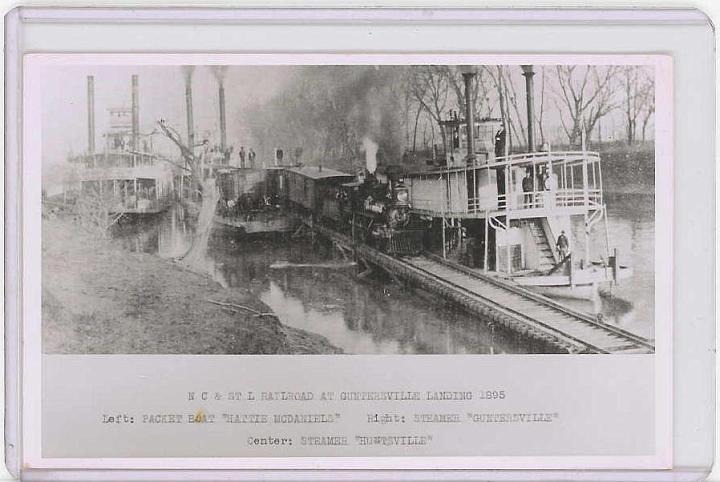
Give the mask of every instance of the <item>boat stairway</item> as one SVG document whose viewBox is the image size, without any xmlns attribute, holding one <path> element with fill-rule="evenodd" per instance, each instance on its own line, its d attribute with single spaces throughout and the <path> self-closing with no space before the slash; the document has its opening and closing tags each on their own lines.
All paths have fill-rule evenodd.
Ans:
<svg viewBox="0 0 720 482">
<path fill-rule="evenodd" d="M 546 272 L 555 266 L 556 261 L 553 250 L 544 231 L 537 221 L 529 221 L 528 225 L 533 238 L 538 250 L 538 270 Z"/>
</svg>

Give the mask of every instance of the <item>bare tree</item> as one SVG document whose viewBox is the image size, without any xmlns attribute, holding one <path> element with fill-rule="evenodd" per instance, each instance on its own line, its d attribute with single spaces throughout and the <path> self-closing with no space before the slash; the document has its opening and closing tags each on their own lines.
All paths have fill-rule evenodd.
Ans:
<svg viewBox="0 0 720 482">
<path fill-rule="evenodd" d="M 541 79 L 540 96 L 540 104 L 539 109 L 536 110 L 535 119 L 537 123 L 538 127 L 538 131 L 540 135 L 540 140 L 542 146 L 546 143 L 546 139 L 544 129 L 544 124 L 545 102 L 546 80 L 546 66 L 540 66 Z"/>
<path fill-rule="evenodd" d="M 478 113 L 482 112 L 483 104 L 488 102 L 489 97 L 488 95 L 491 88 L 488 78 L 488 73 L 485 68 L 478 68 L 473 81 L 471 90 L 474 107 L 474 112 Z M 446 74 L 450 85 L 455 95 L 456 103 L 456 108 L 463 112 L 465 108 L 465 87 L 460 68 L 456 66 L 445 66 Z"/>
<path fill-rule="evenodd" d="M 413 98 L 428 114 L 438 126 L 441 126 L 442 116 L 448 105 L 450 87 L 447 72 L 444 66 L 429 66 L 416 66 L 412 68 L 409 85 L 410 90 Z M 441 127 L 440 131 L 442 136 L 443 144 L 445 146 L 445 134 Z"/>
<path fill-rule="evenodd" d="M 525 114 L 521 112 L 519 105 L 517 89 L 508 68 L 504 70 L 505 77 L 504 84 L 506 91 L 506 98 L 509 105 L 512 109 L 509 115 L 511 121 L 510 124 L 513 129 L 515 136 L 521 144 L 527 145 L 527 134 L 525 118 Z"/>
<path fill-rule="evenodd" d="M 180 259 L 191 268 L 199 271 L 203 270 L 206 256 L 209 238 L 218 201 L 220 196 L 215 184 L 215 179 L 211 175 L 205 176 L 203 172 L 203 154 L 197 156 L 194 151 L 182 142 L 180 134 L 163 120 L 159 120 L 158 125 L 163 134 L 171 140 L 180 150 L 182 156 L 186 162 L 186 169 L 190 174 L 190 181 L 194 192 L 198 193 L 202 199 L 200 211 L 194 236 L 190 248 Z"/>
<path fill-rule="evenodd" d="M 644 109 L 647 98 L 647 85 L 642 74 L 642 67 L 636 65 L 632 66 L 623 66 L 621 69 L 621 84 L 624 91 L 624 108 L 626 120 L 626 139 L 628 144 L 633 144 L 636 139 L 636 135 L 638 118 Z"/>
<path fill-rule="evenodd" d="M 613 110 L 618 106 L 613 96 L 612 81 L 616 76 L 618 69 L 615 65 L 601 68 L 596 66 L 559 65 L 556 68 L 556 77 L 559 87 L 556 91 L 556 105 L 560 113 L 561 124 L 570 144 L 577 144 L 584 126 L 585 132 L 592 132 L 598 120 Z"/>
<path fill-rule="evenodd" d="M 421 114 L 424 108 L 422 104 L 419 103 L 416 112 L 414 119 L 413 135 L 412 142 L 412 151 L 415 152 L 416 150 L 416 145 L 418 126 Z"/>
<path fill-rule="evenodd" d="M 505 96 L 505 89 L 503 83 L 503 70 L 502 66 L 486 66 L 484 69 L 490 78 L 494 86 L 498 96 L 498 102 L 500 109 L 501 118 L 504 124 L 507 126 L 509 122 L 508 110 L 506 105 Z M 508 128 L 507 132 L 510 132 Z"/>
<path fill-rule="evenodd" d="M 506 66 L 488 66 L 484 69 L 490 78 L 497 94 L 501 117 L 508 133 L 508 150 L 511 151 L 516 139 L 519 144 L 527 145 L 527 136 L 526 123 L 520 107 L 516 88 L 509 71 Z"/>
<path fill-rule="evenodd" d="M 645 72 L 644 81 L 644 95 L 642 113 L 642 126 L 641 130 L 642 140 L 644 143 L 646 140 L 646 129 L 650 119 L 655 114 L 655 82 L 652 73 Z"/>
</svg>

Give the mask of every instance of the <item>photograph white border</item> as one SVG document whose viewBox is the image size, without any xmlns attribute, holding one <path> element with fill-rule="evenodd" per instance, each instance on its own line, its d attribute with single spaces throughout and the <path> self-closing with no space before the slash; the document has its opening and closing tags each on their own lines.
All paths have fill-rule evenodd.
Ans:
<svg viewBox="0 0 720 482">
<path fill-rule="evenodd" d="M 509 468 L 556 469 L 666 469 L 672 466 L 672 307 L 673 279 L 672 264 L 665 261 L 673 257 L 673 135 L 673 70 L 671 57 L 659 55 L 566 55 L 374 54 L 292 54 L 27 54 L 24 59 L 25 79 L 23 146 L 24 155 L 23 170 L 23 312 L 25 319 L 34 321 L 23 325 L 24 347 L 34 347 L 24 351 L 23 420 L 24 458 L 28 467 L 36 468 L 135 469 L 340 469 L 505 469 Z M 39 117 L 41 96 L 33 95 L 39 87 L 33 68 L 50 65 L 255 65 L 450 64 L 461 65 L 499 64 L 515 65 L 528 64 L 637 64 L 654 65 L 656 70 L 655 154 L 656 158 L 655 187 L 656 218 L 655 233 L 655 280 L 656 348 L 655 357 L 656 395 L 656 455 L 644 457 L 384 457 L 346 457 L 139 459 L 44 459 L 40 453 L 41 412 L 40 291 L 40 245 L 40 161 L 41 137 Z M 570 358 L 576 355 L 561 355 Z"/>
</svg>

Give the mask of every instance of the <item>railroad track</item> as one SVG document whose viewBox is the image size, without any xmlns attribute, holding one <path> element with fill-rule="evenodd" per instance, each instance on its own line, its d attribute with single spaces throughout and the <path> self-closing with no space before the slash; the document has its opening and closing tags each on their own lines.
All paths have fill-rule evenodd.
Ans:
<svg viewBox="0 0 720 482">
<path fill-rule="evenodd" d="M 439 283 L 445 283 L 471 297 L 479 297 L 502 312 L 526 323 L 540 327 L 549 334 L 585 346 L 586 351 L 600 353 L 648 353 L 655 352 L 653 342 L 621 328 L 598 321 L 590 315 L 567 307 L 558 302 L 508 282 L 475 272 L 463 266 L 434 255 L 424 255 L 403 260 L 414 268 L 433 278 Z"/>
<path fill-rule="evenodd" d="M 393 275 L 409 282 L 459 305 L 471 312 L 500 323 L 513 330 L 535 338 L 542 339 L 571 353 L 654 353 L 654 345 L 651 341 L 615 326 L 597 320 L 590 315 L 570 308 L 558 302 L 519 286 L 514 283 L 483 274 L 461 265 L 430 254 L 413 257 L 392 257 L 366 245 L 356 245 L 355 250 L 357 257 L 379 266 Z M 314 230 L 351 250 L 352 242 L 349 237 L 325 226 L 309 224 Z"/>
</svg>

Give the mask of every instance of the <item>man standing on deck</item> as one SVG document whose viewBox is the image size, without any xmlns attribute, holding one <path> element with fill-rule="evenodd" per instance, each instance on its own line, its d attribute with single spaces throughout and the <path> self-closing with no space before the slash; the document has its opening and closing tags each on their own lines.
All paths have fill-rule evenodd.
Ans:
<svg viewBox="0 0 720 482">
<path fill-rule="evenodd" d="M 522 180 L 522 186 L 524 193 L 524 198 L 523 207 L 528 208 L 532 207 L 533 202 L 533 196 L 532 191 L 534 190 L 532 172 L 529 168 L 526 172 L 526 176 Z"/>
<path fill-rule="evenodd" d="M 569 243 L 564 230 L 563 230 L 557 240 L 556 245 L 558 249 L 560 256 L 561 261 L 565 259 L 569 252 Z"/>
<path fill-rule="evenodd" d="M 244 146 L 241 146 L 238 152 L 240 162 L 240 166 L 238 167 L 244 168 L 245 166 L 245 153 Z"/>
<path fill-rule="evenodd" d="M 503 124 L 495 135 L 495 143 L 494 147 L 496 159 L 505 156 L 506 138 L 506 133 L 504 125 Z M 505 168 L 496 169 L 496 179 L 498 196 L 505 196 Z M 504 207 L 508 201 L 506 199 L 500 203 Z"/>
<path fill-rule="evenodd" d="M 494 148 L 496 157 L 501 157 L 505 156 L 506 136 L 506 132 L 504 124 L 502 124 L 499 129 L 495 135 L 495 141 Z"/>
</svg>

